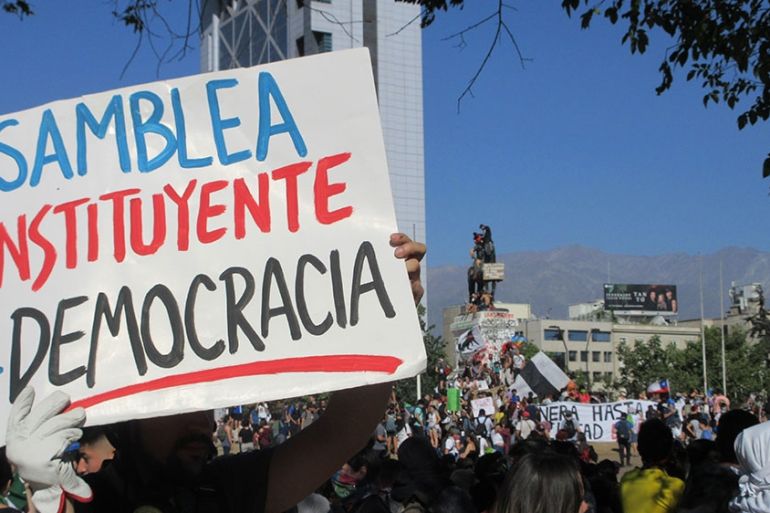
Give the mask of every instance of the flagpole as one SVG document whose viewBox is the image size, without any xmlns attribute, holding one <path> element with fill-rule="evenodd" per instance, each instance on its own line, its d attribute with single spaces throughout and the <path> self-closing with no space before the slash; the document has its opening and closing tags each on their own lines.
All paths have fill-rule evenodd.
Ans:
<svg viewBox="0 0 770 513">
<path fill-rule="evenodd" d="M 722 367 L 723 394 L 727 397 L 726 372 L 726 363 L 725 340 L 725 331 L 724 308 L 724 301 L 723 294 L 724 290 L 723 283 L 723 260 L 720 258 L 720 317 L 721 321 L 720 325 L 721 337 Z"/>
<path fill-rule="evenodd" d="M 700 319 L 701 327 L 702 349 L 703 384 L 703 389 L 704 397 L 707 397 L 708 393 L 707 371 L 706 367 L 707 363 L 706 358 L 706 342 L 705 337 L 704 314 L 703 285 L 703 259 L 701 254 L 699 259 L 700 267 Z"/>
</svg>

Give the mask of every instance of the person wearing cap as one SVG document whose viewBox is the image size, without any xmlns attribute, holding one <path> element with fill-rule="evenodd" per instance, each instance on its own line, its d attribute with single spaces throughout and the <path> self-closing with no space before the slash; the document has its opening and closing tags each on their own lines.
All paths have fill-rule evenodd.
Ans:
<svg viewBox="0 0 770 513">
<path fill-rule="evenodd" d="M 521 420 L 517 423 L 516 428 L 516 435 L 517 439 L 522 440 L 526 440 L 530 435 L 536 428 L 536 423 L 531 419 L 529 411 L 522 411 L 522 416 Z"/>
<path fill-rule="evenodd" d="M 572 411 L 565 411 L 563 419 L 559 426 L 559 431 L 564 433 L 566 436 L 566 440 L 575 441 L 577 437 L 578 432 L 580 432 L 580 428 L 577 422 L 573 417 Z"/>
</svg>

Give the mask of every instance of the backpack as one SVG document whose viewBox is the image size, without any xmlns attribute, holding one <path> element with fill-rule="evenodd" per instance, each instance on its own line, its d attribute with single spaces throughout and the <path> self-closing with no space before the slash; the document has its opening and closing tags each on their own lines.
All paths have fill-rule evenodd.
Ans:
<svg viewBox="0 0 770 513">
<path fill-rule="evenodd" d="M 227 437 L 225 429 L 224 424 L 220 423 L 217 427 L 216 435 L 217 439 L 221 442 L 225 441 Z"/>
<path fill-rule="evenodd" d="M 621 441 L 627 441 L 630 437 L 630 429 L 628 421 L 624 418 L 616 422 L 615 426 L 617 439 Z"/>
<path fill-rule="evenodd" d="M 476 436 L 485 437 L 487 437 L 487 432 L 486 423 L 483 421 L 477 420 L 476 423 L 475 432 Z"/>
</svg>

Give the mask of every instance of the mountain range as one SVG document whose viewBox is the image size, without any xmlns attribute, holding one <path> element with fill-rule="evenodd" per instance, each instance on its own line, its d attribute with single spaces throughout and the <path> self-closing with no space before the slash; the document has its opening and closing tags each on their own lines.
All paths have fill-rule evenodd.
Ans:
<svg viewBox="0 0 770 513">
<path fill-rule="evenodd" d="M 578 245 L 572 245 L 545 251 L 523 251 L 497 255 L 497 261 L 505 263 L 505 280 L 497 285 L 496 298 L 498 302 L 531 304 L 533 314 L 540 318 L 567 319 L 569 305 L 593 301 L 603 298 L 603 283 L 658 284 L 676 284 L 680 313 L 679 320 L 698 318 L 700 314 L 700 269 L 703 277 L 704 311 L 706 317 L 718 317 L 720 313 L 719 267 L 722 262 L 725 309 L 729 307 L 728 289 L 733 281 L 736 285 L 761 283 L 766 291 L 770 282 L 770 253 L 748 248 L 728 247 L 713 253 L 700 256 L 683 253 L 672 253 L 653 256 L 638 256 L 614 254 Z M 463 303 L 467 297 L 466 266 L 450 266 L 428 267 L 427 278 L 428 320 L 437 333 L 441 331 L 442 311 L 445 307 Z"/>
</svg>

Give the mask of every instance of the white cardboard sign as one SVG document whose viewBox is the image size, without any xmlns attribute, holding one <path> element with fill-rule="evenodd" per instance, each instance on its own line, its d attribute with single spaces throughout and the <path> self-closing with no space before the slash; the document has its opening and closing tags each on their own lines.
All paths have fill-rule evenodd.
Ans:
<svg viewBox="0 0 770 513">
<path fill-rule="evenodd" d="M 479 416 L 481 410 L 484 410 L 486 415 L 492 416 L 496 411 L 495 400 L 491 397 L 482 397 L 484 398 L 473 399 L 471 402 L 472 414 L 474 418 Z"/>
<path fill-rule="evenodd" d="M 40 398 L 58 388 L 87 409 L 89 425 L 288 397 L 410 377 L 425 369 L 425 355 L 404 263 L 394 257 L 388 235 L 397 230 L 368 51 L 355 50 L 138 86 L 55 103 L 0 118 L 0 334 L 4 342 L 0 348 L 0 439 L 4 439 L 7 408 L 24 385 L 34 386 Z"/>
</svg>

